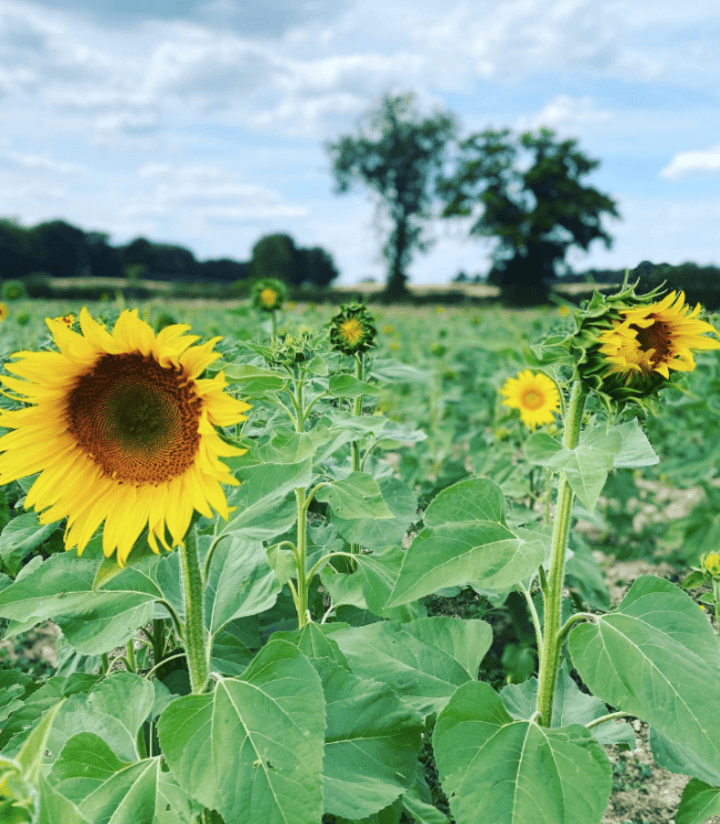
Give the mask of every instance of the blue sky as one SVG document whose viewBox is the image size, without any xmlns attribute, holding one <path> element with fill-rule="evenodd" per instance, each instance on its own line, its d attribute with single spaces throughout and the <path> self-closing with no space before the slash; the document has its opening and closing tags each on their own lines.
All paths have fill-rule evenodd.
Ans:
<svg viewBox="0 0 720 824">
<path fill-rule="evenodd" d="M 609 252 L 598 241 L 589 254 L 573 253 L 569 261 L 577 268 L 635 266 L 640 260 L 720 264 L 720 4 L 703 0 L 471 0 L 219 0 L 75 0 L 69 5 L 52 0 L 0 0 L 0 216 L 16 217 L 25 225 L 60 217 L 84 228 L 108 231 L 114 244 L 139 236 L 185 245 L 201 259 L 225 256 L 245 260 L 261 235 L 285 230 L 302 246 L 321 245 L 333 254 L 345 284 L 384 276 L 371 197 L 361 189 L 341 197 L 334 195 L 325 142 L 353 130 L 359 118 L 385 91 L 415 91 L 425 112 L 439 106 L 457 114 L 463 135 L 489 127 L 521 130 L 546 125 L 604 162 L 589 182 L 616 199 L 622 219 L 605 222 L 616 242 Z M 463 224 L 439 220 L 432 225 L 433 248 L 413 260 L 409 274 L 414 283 L 446 282 L 461 269 L 471 274 L 487 271 L 490 242 L 468 240 Z"/>
</svg>

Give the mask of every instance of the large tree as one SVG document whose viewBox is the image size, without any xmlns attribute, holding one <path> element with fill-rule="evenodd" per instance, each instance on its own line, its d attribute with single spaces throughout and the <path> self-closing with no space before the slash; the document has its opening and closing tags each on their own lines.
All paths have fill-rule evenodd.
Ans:
<svg viewBox="0 0 720 824">
<path fill-rule="evenodd" d="M 460 142 L 458 164 L 453 175 L 443 180 L 440 186 L 446 201 L 443 216 L 472 217 L 471 235 L 496 238 L 490 281 L 500 286 L 507 300 L 517 303 L 542 302 L 551 282 L 568 269 L 565 260 L 568 250 L 575 246 L 587 251 L 593 240 L 600 239 L 609 248 L 612 241 L 601 222 L 604 215 L 619 216 L 613 198 L 584 183 L 584 179 L 600 166 L 600 161 L 586 156 L 578 147 L 575 139 L 558 140 L 551 129 L 541 128 L 534 133 L 529 131 L 515 138 L 508 129 L 483 131 Z"/>
<path fill-rule="evenodd" d="M 385 95 L 378 106 L 367 113 L 358 125 L 358 134 L 341 136 L 337 142 L 327 144 L 338 193 L 346 193 L 355 182 L 367 186 L 376 195 L 379 223 L 390 227 L 384 233 L 383 253 L 388 265 L 387 294 L 393 298 L 406 294 L 407 269 L 414 251 L 427 249 L 429 241 L 424 231 L 435 195 L 435 184 L 445 162 L 446 150 L 456 128 L 453 116 L 442 111 L 424 118 L 419 111 L 413 93 Z"/>
</svg>

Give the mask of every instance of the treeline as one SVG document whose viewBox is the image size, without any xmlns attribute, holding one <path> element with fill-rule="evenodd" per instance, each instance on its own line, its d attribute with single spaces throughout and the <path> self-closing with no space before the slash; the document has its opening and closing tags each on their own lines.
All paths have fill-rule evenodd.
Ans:
<svg viewBox="0 0 720 824">
<path fill-rule="evenodd" d="M 271 234 L 260 238 L 253 248 L 250 260 L 244 261 L 223 258 L 198 261 L 191 250 L 179 245 L 157 243 L 140 236 L 124 245 L 111 245 L 108 234 L 97 231 L 85 231 L 62 220 L 47 221 L 27 228 L 10 219 L 0 219 L 0 276 L 4 279 L 21 279 L 31 275 L 42 274 L 60 278 L 104 277 L 175 281 L 190 283 L 228 283 L 270 276 L 277 277 L 291 285 L 328 286 L 339 274 L 331 255 L 320 247 L 305 248 L 297 246 L 288 234 Z"/>
</svg>

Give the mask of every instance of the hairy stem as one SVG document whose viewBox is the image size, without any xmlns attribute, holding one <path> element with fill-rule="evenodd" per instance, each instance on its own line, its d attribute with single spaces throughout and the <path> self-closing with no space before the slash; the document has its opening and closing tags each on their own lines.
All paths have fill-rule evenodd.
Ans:
<svg viewBox="0 0 720 824">
<path fill-rule="evenodd" d="M 185 623 L 183 637 L 191 684 L 192 694 L 203 694 L 206 690 L 209 674 L 207 639 L 203 621 L 203 582 L 199 562 L 195 526 L 191 525 L 185 537 L 184 543 L 180 545 L 181 579 L 185 609 Z"/>
<path fill-rule="evenodd" d="M 560 471 L 551 544 L 551 554 L 544 603 L 543 649 L 540 658 L 538 700 L 539 723 L 544 726 L 551 726 L 553 700 L 556 684 L 562 640 L 560 636 L 562 593 L 565 569 L 565 558 L 574 496 L 564 471 Z M 573 450 L 578 443 L 586 394 L 586 390 L 578 380 L 573 386 L 572 392 L 564 423 L 563 446 Z"/>
</svg>

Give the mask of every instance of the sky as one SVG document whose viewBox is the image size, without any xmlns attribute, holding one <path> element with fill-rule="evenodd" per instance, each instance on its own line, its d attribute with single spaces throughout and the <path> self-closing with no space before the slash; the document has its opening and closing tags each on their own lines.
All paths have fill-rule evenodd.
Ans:
<svg viewBox="0 0 720 824">
<path fill-rule="evenodd" d="M 580 148 L 603 164 L 587 181 L 616 200 L 621 219 L 606 219 L 605 226 L 615 242 L 609 251 L 597 240 L 587 253 L 573 250 L 568 259 L 574 269 L 635 267 L 640 261 L 720 263 L 720 3 L 706 0 L 436 0 L 13 0 L 0 0 L 0 216 L 18 219 L 23 226 L 59 217 L 84 229 L 107 232 L 115 245 L 139 236 L 189 247 L 200 260 L 223 257 L 246 260 L 259 237 L 276 231 L 291 234 L 298 246 L 321 246 L 331 252 L 345 284 L 385 277 L 372 197 L 360 187 L 342 196 L 335 194 L 326 143 L 356 130 L 360 118 L 388 92 L 414 91 L 424 114 L 440 109 L 456 114 L 462 137 L 487 128 L 534 129 L 546 125 L 563 138 L 577 138 Z M 492 241 L 469 239 L 463 222 L 436 219 L 429 226 L 433 247 L 413 259 L 409 271 L 411 283 L 445 283 L 461 270 L 471 275 L 488 271 Z"/>
</svg>

